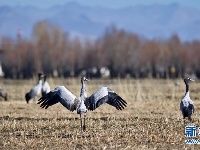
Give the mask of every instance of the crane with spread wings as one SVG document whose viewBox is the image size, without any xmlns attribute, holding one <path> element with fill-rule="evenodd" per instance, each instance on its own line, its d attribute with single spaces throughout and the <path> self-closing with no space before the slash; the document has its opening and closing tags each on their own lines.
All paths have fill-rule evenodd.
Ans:
<svg viewBox="0 0 200 150">
<path fill-rule="evenodd" d="M 86 128 L 85 123 L 85 119 L 87 110 L 92 110 L 92 111 L 99 107 L 101 105 L 105 103 L 115 107 L 117 110 L 121 110 L 125 107 L 127 106 L 127 102 L 124 100 L 117 94 L 114 91 L 107 87 L 102 87 L 92 94 L 91 96 L 87 97 L 87 94 L 85 85 L 85 81 L 89 81 L 87 78 L 83 77 L 81 79 L 82 89 L 81 87 L 80 97 L 77 97 L 73 94 L 67 89 L 63 86 L 59 86 L 42 97 L 38 100 L 38 104 L 41 104 L 40 107 L 47 109 L 48 107 L 53 105 L 59 102 L 65 107 L 69 110 L 72 111 L 77 110 L 77 114 L 80 114 L 81 126 L 81 128 L 84 132 Z M 82 114 L 84 114 L 84 123 L 82 127 L 82 124 Z"/>
</svg>

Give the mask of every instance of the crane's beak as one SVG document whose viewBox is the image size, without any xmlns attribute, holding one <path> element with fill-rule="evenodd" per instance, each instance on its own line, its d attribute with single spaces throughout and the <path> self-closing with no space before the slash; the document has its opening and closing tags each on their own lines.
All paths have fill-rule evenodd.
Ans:
<svg viewBox="0 0 200 150">
<path fill-rule="evenodd" d="M 196 81 L 194 79 L 190 79 L 190 81 Z"/>
<path fill-rule="evenodd" d="M 89 79 L 85 78 L 85 81 L 91 81 Z"/>
</svg>

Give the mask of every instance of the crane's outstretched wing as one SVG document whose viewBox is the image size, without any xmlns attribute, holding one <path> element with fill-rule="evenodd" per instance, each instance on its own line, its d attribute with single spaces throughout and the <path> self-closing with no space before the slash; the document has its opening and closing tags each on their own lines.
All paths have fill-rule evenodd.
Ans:
<svg viewBox="0 0 200 150">
<path fill-rule="evenodd" d="M 80 102 L 79 99 L 77 99 L 75 95 L 74 95 L 68 90 L 63 86 L 60 86 L 56 88 L 45 95 L 38 100 L 38 104 L 41 104 L 40 107 L 47 109 L 48 107 L 53 105 L 59 102 L 65 107 L 69 110 L 72 111 L 76 110 L 78 103 Z"/>
<path fill-rule="evenodd" d="M 91 96 L 86 99 L 85 103 L 87 107 L 88 110 L 94 110 L 100 106 L 101 105 L 105 103 L 107 103 L 115 107 L 117 108 L 115 109 L 121 110 L 125 108 L 123 107 L 126 107 L 127 102 L 125 101 L 118 95 L 113 91 L 110 89 L 106 87 L 103 87 L 101 88 L 91 95 Z"/>
</svg>

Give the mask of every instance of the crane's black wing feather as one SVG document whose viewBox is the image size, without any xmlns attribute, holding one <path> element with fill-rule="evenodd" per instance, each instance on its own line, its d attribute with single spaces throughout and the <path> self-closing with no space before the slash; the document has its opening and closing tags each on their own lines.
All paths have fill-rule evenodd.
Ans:
<svg viewBox="0 0 200 150">
<path fill-rule="evenodd" d="M 60 86 L 56 88 L 45 95 L 38 100 L 38 104 L 41 104 L 40 107 L 47 109 L 48 107 L 53 105 L 59 102 L 65 107 L 69 110 L 72 111 L 76 110 L 77 107 L 80 101 L 75 97 L 77 96 L 75 96 L 63 86 Z"/>
<path fill-rule="evenodd" d="M 126 108 L 127 102 L 124 100 L 118 95 L 113 91 L 110 89 L 106 87 L 103 87 L 101 88 L 94 93 L 89 97 L 86 99 L 85 103 L 87 107 L 88 110 L 95 110 L 97 108 L 101 105 L 105 103 L 107 103 L 112 106 L 113 106 L 117 109 L 120 110 L 124 109 L 125 106 Z"/>
</svg>

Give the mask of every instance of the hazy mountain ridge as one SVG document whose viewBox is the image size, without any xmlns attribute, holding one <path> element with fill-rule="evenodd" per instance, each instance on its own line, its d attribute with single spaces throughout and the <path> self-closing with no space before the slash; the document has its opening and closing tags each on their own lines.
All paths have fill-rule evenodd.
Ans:
<svg viewBox="0 0 200 150">
<path fill-rule="evenodd" d="M 200 39 L 200 10 L 187 7 L 176 4 L 164 5 L 160 5 L 158 4 L 145 6 L 141 5 L 117 9 L 112 9 L 100 7 L 95 7 L 83 6 L 76 3 L 68 3 L 64 5 L 56 5 L 50 8 L 46 9 L 41 9 L 34 7 L 29 6 L 23 7 L 18 7 L 0 6 L 0 35 L 5 35 L 15 37 L 17 29 L 21 30 L 23 36 L 30 37 L 32 32 L 33 26 L 36 23 L 41 20 L 46 20 L 61 27 L 65 31 L 67 31 L 72 34 L 76 34 L 86 36 L 98 37 L 105 32 L 105 28 L 112 24 L 118 27 L 138 34 L 144 36 L 148 38 L 167 38 L 173 34 L 178 34 L 182 40 L 187 40 Z"/>
</svg>

